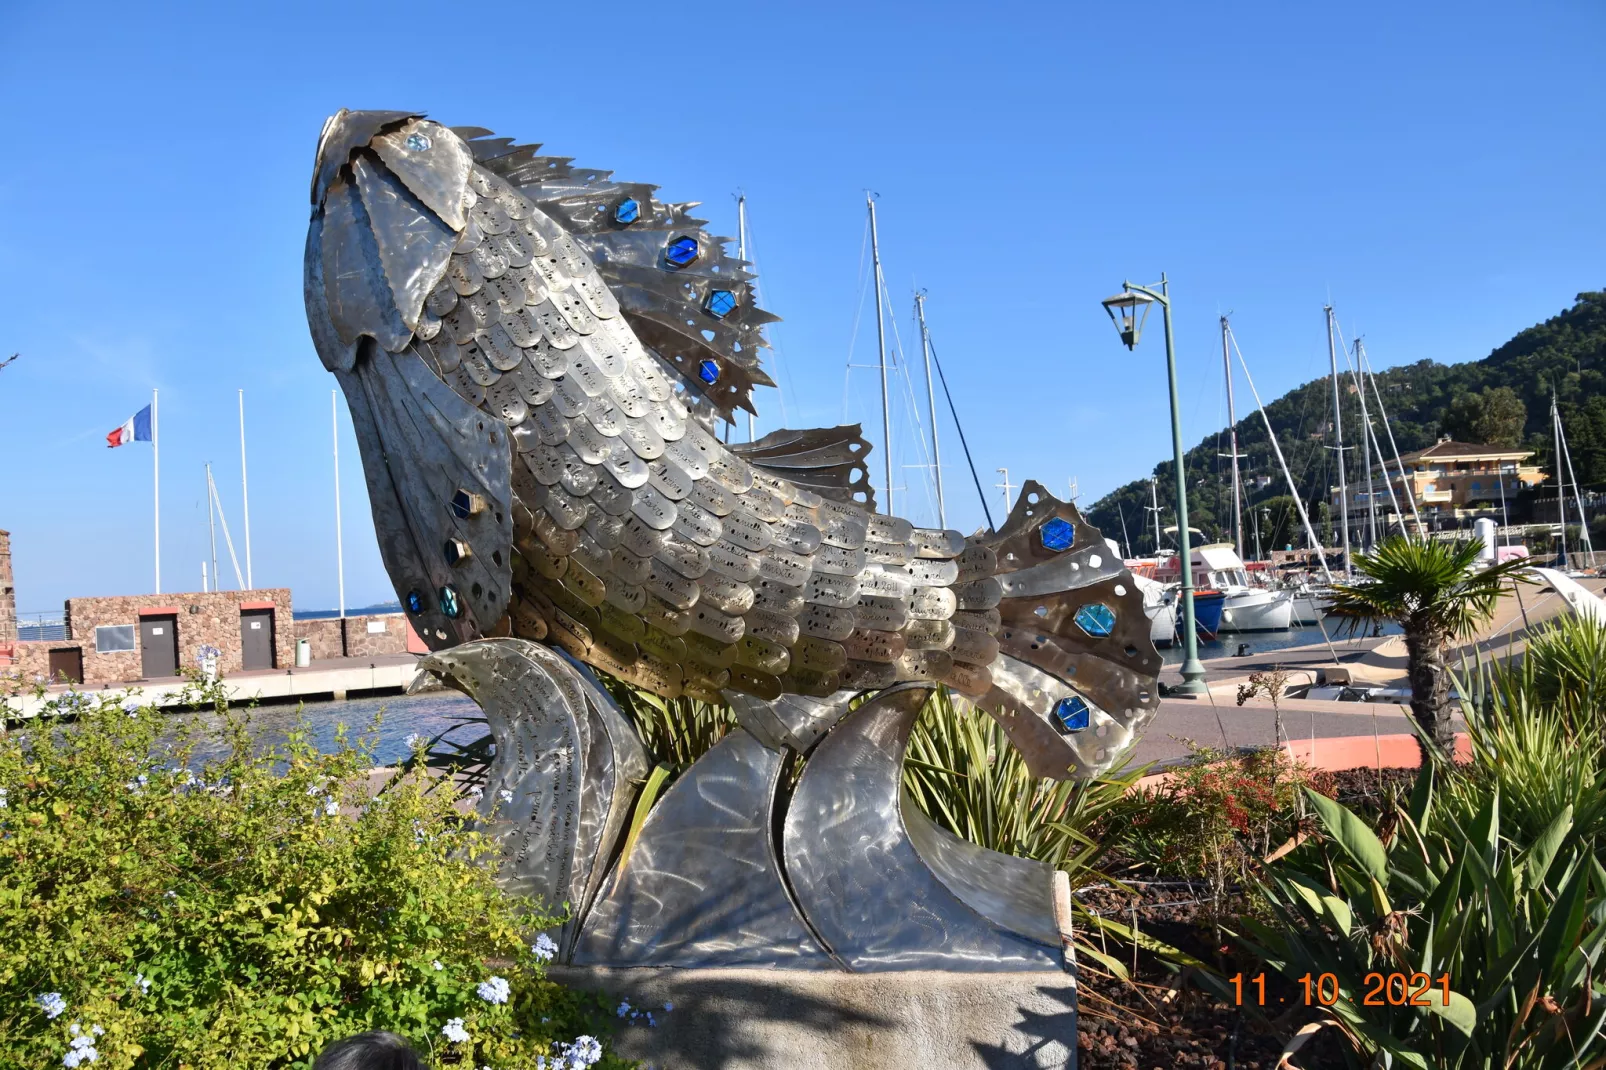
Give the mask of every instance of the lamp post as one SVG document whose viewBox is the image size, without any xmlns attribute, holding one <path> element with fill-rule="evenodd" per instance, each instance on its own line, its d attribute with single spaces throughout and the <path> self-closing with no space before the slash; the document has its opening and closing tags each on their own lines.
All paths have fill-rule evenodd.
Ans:
<svg viewBox="0 0 1606 1070">
<path fill-rule="evenodd" d="M 1123 292 L 1105 299 L 1102 303 L 1129 350 L 1136 349 L 1150 305 L 1158 302 L 1162 310 L 1165 340 L 1175 472 L 1176 501 L 1183 621 L 1184 660 L 1181 670 L 1183 680 L 1176 690 L 1187 695 L 1205 693 L 1205 670 L 1198 657 L 1183 444 L 1181 434 L 1171 312 L 1166 278 L 1163 273 L 1157 289 L 1123 282 Z"/>
</svg>

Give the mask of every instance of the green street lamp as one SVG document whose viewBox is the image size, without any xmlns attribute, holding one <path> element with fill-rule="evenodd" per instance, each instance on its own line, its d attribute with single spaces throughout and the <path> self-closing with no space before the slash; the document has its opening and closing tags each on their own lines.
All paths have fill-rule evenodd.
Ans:
<svg viewBox="0 0 1606 1070">
<path fill-rule="evenodd" d="M 1138 343 L 1144 321 L 1152 304 L 1158 302 L 1163 314 L 1175 469 L 1177 530 L 1181 569 L 1184 657 L 1181 673 L 1183 680 L 1177 691 L 1187 694 L 1200 694 L 1206 691 L 1205 670 L 1198 657 L 1183 445 L 1181 434 L 1170 302 L 1166 277 L 1163 273 L 1157 289 L 1123 282 L 1123 292 L 1105 299 L 1102 303 L 1128 349 L 1133 350 Z"/>
</svg>

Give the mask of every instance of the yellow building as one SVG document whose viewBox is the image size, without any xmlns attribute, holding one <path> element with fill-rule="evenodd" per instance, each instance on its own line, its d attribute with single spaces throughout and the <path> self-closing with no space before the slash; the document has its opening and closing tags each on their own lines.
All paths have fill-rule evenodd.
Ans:
<svg viewBox="0 0 1606 1070">
<path fill-rule="evenodd" d="M 1412 499 L 1426 524 L 1432 529 L 1459 526 L 1457 522 L 1492 510 L 1498 512 L 1503 494 L 1508 503 L 1523 489 L 1543 482 L 1547 475 L 1536 466 L 1522 463 L 1534 455 L 1532 450 L 1455 442 L 1443 437 L 1432 446 L 1400 456 L 1404 479 L 1392 463 L 1374 469 L 1373 481 L 1379 527 L 1394 527 L 1393 506 L 1385 479 L 1391 484 L 1399 508 L 1409 516 Z M 1366 521 L 1367 509 L 1365 482 L 1348 486 L 1351 529 Z M 1338 506 L 1338 487 L 1332 487 L 1330 502 L 1336 516 Z"/>
</svg>

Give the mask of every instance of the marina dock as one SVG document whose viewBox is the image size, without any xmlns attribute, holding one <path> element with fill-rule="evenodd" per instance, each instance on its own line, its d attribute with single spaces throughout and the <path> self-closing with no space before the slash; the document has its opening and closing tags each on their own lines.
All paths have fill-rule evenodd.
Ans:
<svg viewBox="0 0 1606 1070">
<path fill-rule="evenodd" d="M 270 670 L 243 670 L 223 676 L 222 682 L 231 704 L 326 700 L 403 693 L 416 677 L 418 656 L 411 654 L 387 654 L 361 658 L 314 659 L 308 667 Z M 27 694 L 0 699 L 7 721 L 35 718 L 46 705 L 70 690 L 94 699 L 102 695 L 128 694 L 159 708 L 173 708 L 185 705 L 186 688 L 193 688 L 182 676 L 130 682 L 107 687 L 53 686 L 42 695 Z"/>
</svg>

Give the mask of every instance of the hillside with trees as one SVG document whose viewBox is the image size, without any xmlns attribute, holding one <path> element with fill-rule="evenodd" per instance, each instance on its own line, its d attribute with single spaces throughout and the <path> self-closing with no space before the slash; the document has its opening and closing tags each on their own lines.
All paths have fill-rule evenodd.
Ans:
<svg viewBox="0 0 1606 1070">
<path fill-rule="evenodd" d="M 1524 446 L 1535 451 L 1534 463 L 1553 473 L 1549 409 L 1553 389 L 1557 397 L 1578 479 L 1586 491 L 1606 489 L 1606 292 L 1584 292 L 1570 309 L 1521 332 L 1481 360 L 1447 365 L 1427 360 L 1378 372 L 1376 379 L 1400 453 L 1431 446 L 1441 434 L 1466 442 Z M 1330 525 L 1327 489 L 1338 481 L 1333 462 L 1331 384 L 1326 376 L 1308 382 L 1267 404 L 1266 410 L 1299 491 L 1325 541 Z M 1303 544 L 1297 513 L 1273 454 L 1259 413 L 1251 407 L 1236 426 L 1247 510 L 1254 510 L 1265 550 Z M 1191 525 L 1211 539 L 1228 539 L 1232 513 L 1229 460 L 1228 431 L 1222 427 L 1185 453 Z M 1100 499 L 1088 511 L 1089 519 L 1112 538 L 1127 532 L 1133 553 L 1148 554 L 1155 549 L 1149 482 L 1145 479 L 1128 483 Z M 1340 393 L 1351 479 L 1361 470 L 1348 448 L 1359 443 L 1360 409 L 1355 389 L 1345 375 Z M 1163 525 L 1175 524 L 1173 463 L 1169 458 L 1154 468 Z M 1246 548 L 1253 550 L 1253 527 L 1248 511 L 1244 519 Z M 1374 425 L 1385 452 L 1390 446 L 1380 421 Z M 1554 497 L 1553 482 L 1533 493 Z M 1256 488 L 1257 477 L 1270 477 L 1267 485 Z"/>
</svg>

